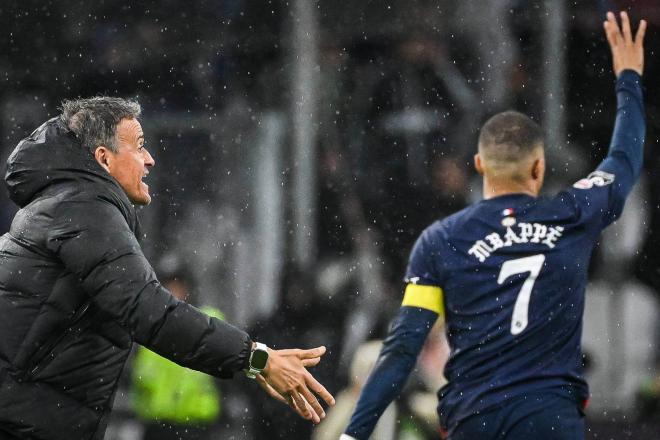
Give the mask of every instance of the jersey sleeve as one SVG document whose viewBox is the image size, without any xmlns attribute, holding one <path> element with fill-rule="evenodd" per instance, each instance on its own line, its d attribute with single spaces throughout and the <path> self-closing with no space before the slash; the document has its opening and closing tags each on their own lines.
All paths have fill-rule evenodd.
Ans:
<svg viewBox="0 0 660 440">
<path fill-rule="evenodd" d="M 402 305 L 390 328 L 377 361 L 362 391 L 348 426 L 345 431 L 345 435 L 360 440 L 366 440 L 371 434 L 378 420 L 388 406 L 401 392 L 422 348 L 428 334 L 439 316 L 444 314 L 443 298 L 438 267 L 440 249 L 439 224 L 436 223 L 422 232 L 411 252 L 404 282 L 408 283 Z"/>
<path fill-rule="evenodd" d="M 577 182 L 567 191 L 569 199 L 573 202 L 581 219 L 586 223 L 595 224 L 598 232 L 618 218 L 622 212 L 626 199 L 640 175 L 642 167 L 645 129 L 644 106 L 641 85 L 641 77 L 635 71 L 627 70 L 621 73 L 616 83 L 617 105 L 617 113 L 612 138 L 607 156 L 594 172 Z"/>
<path fill-rule="evenodd" d="M 345 432 L 349 436 L 359 440 L 367 440 L 373 431 L 379 419 L 390 403 L 400 395 L 428 335 L 437 319 L 437 314 L 421 308 L 401 307 L 398 314 L 392 323 L 387 337 L 384 342 L 377 361 L 364 386 Z"/>
<path fill-rule="evenodd" d="M 412 249 L 409 259 L 404 282 L 414 284 L 428 286 L 440 286 L 440 273 L 438 264 L 440 253 L 440 240 L 438 239 L 437 224 L 434 224 L 423 232 L 418 238 Z"/>
<path fill-rule="evenodd" d="M 404 280 L 407 284 L 403 300 L 402 306 L 422 308 L 433 312 L 444 317 L 444 309 L 443 292 L 441 287 L 440 274 L 438 269 L 440 252 L 439 241 L 435 237 L 437 233 L 432 226 L 420 235 L 412 250 Z"/>
</svg>

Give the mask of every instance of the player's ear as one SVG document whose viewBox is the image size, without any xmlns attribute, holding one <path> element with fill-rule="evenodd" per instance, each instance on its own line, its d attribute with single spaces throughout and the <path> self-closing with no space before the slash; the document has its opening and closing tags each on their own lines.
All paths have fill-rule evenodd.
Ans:
<svg viewBox="0 0 660 440">
<path fill-rule="evenodd" d="M 476 170 L 479 174 L 483 176 L 484 175 L 484 171 L 483 166 L 481 159 L 481 157 L 478 152 L 477 154 L 474 155 L 474 165 Z"/>
<path fill-rule="evenodd" d="M 544 159 L 542 158 L 538 158 L 533 161 L 531 172 L 531 175 L 534 180 L 538 180 L 542 178 L 543 177 L 544 169 Z"/>
<path fill-rule="evenodd" d="M 94 156 L 98 164 L 108 172 L 110 172 L 109 163 L 112 159 L 111 158 L 111 151 L 104 146 L 100 146 L 95 149 Z"/>
</svg>

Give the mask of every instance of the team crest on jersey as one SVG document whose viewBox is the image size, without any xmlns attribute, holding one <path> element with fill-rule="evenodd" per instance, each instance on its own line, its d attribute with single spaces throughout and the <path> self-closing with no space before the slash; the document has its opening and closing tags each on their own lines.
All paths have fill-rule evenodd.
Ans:
<svg viewBox="0 0 660 440">
<path fill-rule="evenodd" d="M 511 216 L 506 216 L 508 217 L 503 218 L 501 222 L 502 226 L 507 227 L 511 227 L 515 225 L 516 223 L 516 218 Z"/>
<path fill-rule="evenodd" d="M 516 218 L 514 217 L 515 211 L 513 208 L 506 208 L 501 213 L 504 217 L 501 221 L 502 226 L 506 227 L 510 227 L 516 224 Z"/>
<path fill-rule="evenodd" d="M 615 175 L 613 174 L 598 170 L 593 172 L 586 178 L 582 179 L 575 183 L 574 183 L 573 187 L 579 189 L 589 189 L 595 186 L 601 187 L 613 183 L 615 179 Z"/>
</svg>

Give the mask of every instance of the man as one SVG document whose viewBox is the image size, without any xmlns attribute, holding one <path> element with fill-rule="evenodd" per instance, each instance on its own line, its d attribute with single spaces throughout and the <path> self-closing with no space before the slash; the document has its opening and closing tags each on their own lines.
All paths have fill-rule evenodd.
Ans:
<svg viewBox="0 0 660 440">
<path fill-rule="evenodd" d="M 133 204 L 146 205 L 151 199 L 148 185 L 142 181 L 155 162 L 147 150 L 140 122 L 140 106 L 135 102 L 115 98 L 99 97 L 64 102 L 62 115 L 48 121 L 20 143 L 8 159 L 6 181 L 12 200 L 20 206 L 9 232 L 0 239 L 0 415 L 0 438 L 42 439 L 102 439 L 118 379 L 134 341 L 181 365 L 226 379 L 245 369 L 271 396 L 287 403 L 303 417 L 318 423 L 325 413 L 312 391 L 332 405 L 334 399 L 304 368 L 318 364 L 326 348 L 275 351 L 252 341 L 246 333 L 173 297 L 158 281 L 139 244 L 139 223 Z"/>
<path fill-rule="evenodd" d="M 626 197 L 641 171 L 645 125 L 640 81 L 643 68 L 643 41 L 646 25 L 643 20 L 633 40 L 628 16 L 621 12 L 622 30 L 611 12 L 604 24 L 613 59 L 618 105 L 617 116 L 609 154 L 595 172 L 553 198 L 537 197 L 543 182 L 545 167 L 542 133 L 539 126 L 521 113 L 507 112 L 493 116 L 481 129 L 475 166 L 483 176 L 484 200 L 426 228 L 412 250 L 406 277 L 408 283 L 401 308 L 342 439 L 367 439 L 384 408 L 399 394 L 428 333 L 439 315 L 444 317 L 452 353 L 444 372 L 449 383 L 439 391 L 441 428 L 449 439 L 584 439 L 583 409 L 589 392 L 582 375 L 580 345 L 585 286 L 590 255 L 601 230 L 620 216 Z"/>
</svg>

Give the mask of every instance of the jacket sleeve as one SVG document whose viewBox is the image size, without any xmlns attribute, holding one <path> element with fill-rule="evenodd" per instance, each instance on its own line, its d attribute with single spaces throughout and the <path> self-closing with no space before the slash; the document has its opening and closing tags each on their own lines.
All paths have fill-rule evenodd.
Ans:
<svg viewBox="0 0 660 440">
<path fill-rule="evenodd" d="M 223 378 L 228 378 L 246 366 L 251 347 L 251 340 L 245 332 L 218 319 L 208 316 L 192 306 L 175 298 L 159 283 L 151 266 L 143 254 L 140 245 L 118 208 L 111 203 L 99 198 L 94 200 L 71 200 L 63 201 L 57 205 L 48 236 L 47 246 L 62 262 L 66 269 L 77 275 L 84 290 L 91 297 L 94 304 L 109 314 L 128 331 L 136 342 L 181 365 Z"/>
</svg>

